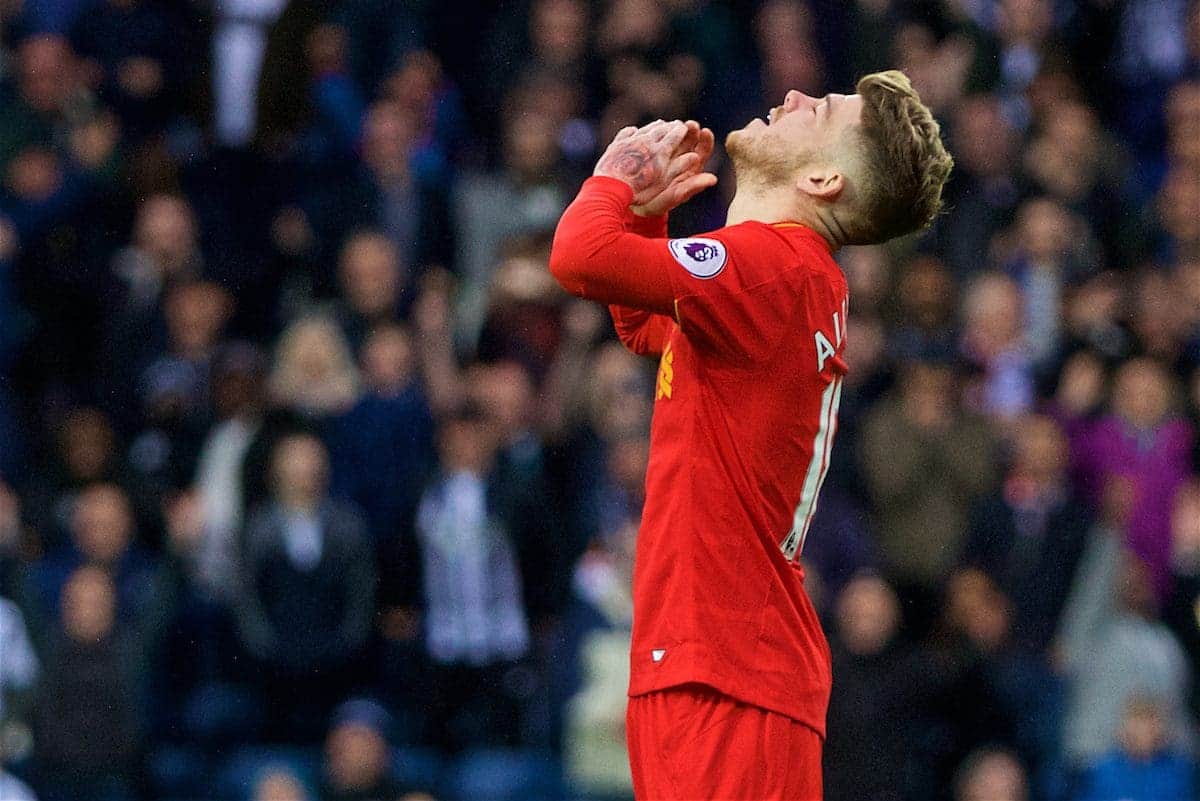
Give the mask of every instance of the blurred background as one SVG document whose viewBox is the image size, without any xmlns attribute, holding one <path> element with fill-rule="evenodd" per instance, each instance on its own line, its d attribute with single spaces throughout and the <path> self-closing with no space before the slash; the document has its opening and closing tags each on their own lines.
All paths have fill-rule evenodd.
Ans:
<svg viewBox="0 0 1200 801">
<path fill-rule="evenodd" d="M 956 161 L 945 215 L 921 238 L 839 253 L 852 290 L 847 380 L 830 476 L 806 548 L 809 590 L 822 613 L 835 656 L 825 775 L 829 801 L 1192 800 L 1200 647 L 1200 3 L 1183 0 L 768 0 L 529 0 L 0 0 L 0 765 L 3 801 L 210 799 L 273 801 L 614 801 L 631 798 L 623 739 L 632 556 L 642 499 L 655 366 L 621 350 L 603 309 L 563 296 L 545 270 L 551 230 L 603 146 L 623 124 L 692 116 L 723 134 L 780 102 L 787 89 L 848 92 L 862 72 L 904 68 L 939 118 Z M 721 184 L 672 216 L 677 236 L 721 226 L 732 180 L 718 155 Z"/>
</svg>

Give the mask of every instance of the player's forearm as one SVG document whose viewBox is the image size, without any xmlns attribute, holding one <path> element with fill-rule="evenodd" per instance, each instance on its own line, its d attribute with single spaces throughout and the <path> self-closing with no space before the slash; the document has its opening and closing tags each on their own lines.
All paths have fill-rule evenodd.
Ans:
<svg viewBox="0 0 1200 801">
<path fill-rule="evenodd" d="M 660 253 L 654 241 L 626 230 L 632 215 L 628 208 L 634 194 L 627 185 L 615 178 L 590 178 L 564 214 L 557 228 L 550 260 L 550 271 L 561 285 L 573 295 L 608 304 L 615 304 L 668 314 L 673 304 L 673 296 L 668 276 L 660 266 Z"/>
<path fill-rule="evenodd" d="M 674 320 L 664 315 L 617 304 L 611 304 L 609 310 L 619 340 L 633 353 L 657 358 L 661 354 Z M 645 238 L 667 238 L 668 218 L 666 214 L 655 216 L 644 216 L 630 213 L 626 228 L 632 233 Z"/>
</svg>

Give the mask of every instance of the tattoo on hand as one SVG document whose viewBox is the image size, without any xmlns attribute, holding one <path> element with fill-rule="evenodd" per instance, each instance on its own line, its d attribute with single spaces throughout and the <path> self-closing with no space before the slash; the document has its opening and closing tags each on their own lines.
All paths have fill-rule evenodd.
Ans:
<svg viewBox="0 0 1200 801">
<path fill-rule="evenodd" d="M 622 146 L 614 152 L 606 153 L 597 166 L 596 173 L 616 177 L 629 183 L 636 193 L 651 185 L 659 176 L 660 169 L 656 166 L 654 155 L 646 144 L 631 143 Z"/>
</svg>

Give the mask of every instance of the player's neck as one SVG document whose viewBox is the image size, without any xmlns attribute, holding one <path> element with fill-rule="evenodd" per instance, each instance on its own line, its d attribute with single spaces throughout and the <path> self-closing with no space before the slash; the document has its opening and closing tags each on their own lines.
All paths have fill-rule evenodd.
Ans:
<svg viewBox="0 0 1200 801">
<path fill-rule="evenodd" d="M 739 186 L 727 212 L 727 225 L 735 225 L 742 222 L 755 221 L 769 224 L 785 222 L 798 223 L 811 229 L 823 237 L 835 251 L 845 243 L 840 226 L 831 215 L 824 215 L 814 208 L 806 208 L 797 204 L 793 194 L 751 186 L 747 187 Z"/>
<path fill-rule="evenodd" d="M 790 197 L 786 197 L 783 193 L 753 186 L 739 186 L 727 212 L 727 225 L 734 225 L 742 222 L 753 221 L 766 223 L 791 222 L 804 222 L 796 217 L 797 210 Z"/>
</svg>

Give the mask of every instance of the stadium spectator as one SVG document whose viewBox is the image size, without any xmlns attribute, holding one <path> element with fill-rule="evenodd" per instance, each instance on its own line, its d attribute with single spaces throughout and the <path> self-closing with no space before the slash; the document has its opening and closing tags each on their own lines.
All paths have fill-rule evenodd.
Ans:
<svg viewBox="0 0 1200 801">
<path fill-rule="evenodd" d="M 1174 496 L 1191 471 L 1191 456 L 1196 434 L 1174 408 L 1175 380 L 1159 362 L 1143 358 L 1126 361 L 1115 374 L 1109 414 L 1095 420 L 1069 416 L 1065 422 L 1071 441 L 1072 461 L 1080 492 L 1095 507 L 1104 501 L 1115 481 L 1124 485 L 1129 511 L 1122 518 L 1122 529 L 1128 545 L 1148 568 L 1154 592 L 1162 599 L 1166 591 L 1170 557 L 1170 515 Z"/>
<path fill-rule="evenodd" d="M 417 531 L 422 557 L 426 648 L 432 664 L 433 693 L 426 701 L 431 738 L 442 747 L 458 748 L 473 744 L 517 744 L 520 735 L 521 707 L 511 676 L 530 647 L 529 621 L 522 595 L 522 576 L 518 561 L 518 541 L 543 512 L 520 484 L 512 482 L 496 462 L 497 438 L 475 411 L 467 409 L 441 423 L 438 435 L 440 471 L 423 495 L 417 513 Z M 489 700 L 485 706 L 479 703 L 485 695 Z"/>
<path fill-rule="evenodd" d="M 900 639 L 901 609 L 895 591 L 880 577 L 867 573 L 854 577 L 843 589 L 837 599 L 830 645 L 837 679 L 830 702 L 828 735 L 824 752 L 825 792 L 829 801 L 845 801 L 867 797 L 881 801 L 912 797 L 911 750 L 901 739 L 869 736 L 869 732 L 908 730 L 922 700 L 916 684 L 920 676 L 920 655 Z"/>
<path fill-rule="evenodd" d="M 931 749 L 931 756 L 942 756 L 948 774 L 939 778 L 938 787 L 949 783 L 949 772 L 971 749 L 999 743 L 1011 748 L 1027 771 L 1027 781 L 1035 795 L 1053 795 L 1064 780 L 1057 757 L 1061 728 L 1062 691 L 1043 655 L 1023 648 L 1014 638 L 1014 604 L 991 577 L 978 570 L 969 568 L 953 573 L 947 586 L 944 618 L 933 642 L 932 673 L 941 674 L 942 690 L 931 696 L 928 706 L 949 735 L 939 749 Z"/>
<path fill-rule="evenodd" d="M 1015 164 L 1021 141 L 1011 122 L 1003 113 L 1000 100 L 995 95 L 979 94 L 967 98 L 955 108 L 954 123 L 951 127 L 951 150 L 955 155 L 955 170 L 947 187 L 947 214 L 936 233 L 947 263 L 959 281 L 968 279 L 988 265 L 990 249 L 995 237 L 1007 222 L 1019 198 Z"/>
<path fill-rule="evenodd" d="M 102 567 L 82 566 L 69 575 L 61 595 L 60 617 L 46 635 L 46 642 L 42 650 L 44 669 L 34 706 L 35 755 L 40 799 L 44 801 L 66 801 L 86 796 L 101 801 L 132 801 L 135 797 L 135 785 L 149 720 L 143 702 L 146 650 L 144 640 L 134 624 L 121 622 L 117 615 L 117 588 Z"/>
<path fill-rule="evenodd" d="M 397 246 L 379 231 L 360 231 L 350 236 L 342 248 L 339 261 L 339 282 L 344 303 L 338 311 L 339 322 L 346 338 L 355 353 L 359 352 L 368 334 L 374 326 L 397 323 L 401 295 L 408 281 L 408 266 L 401 262 Z"/>
<path fill-rule="evenodd" d="M 1068 479 L 1068 445 L 1064 433 L 1051 417 L 1027 416 L 1014 425 L 1012 462 L 998 491 L 980 500 L 972 511 L 968 533 L 962 553 L 962 563 L 980 568 L 1000 586 L 1013 604 L 1013 635 L 1019 645 L 1033 654 L 1043 654 L 1051 643 L 1092 523 L 1092 514 L 1074 495 Z"/>
<path fill-rule="evenodd" d="M 260 350 L 249 343 L 240 342 L 227 345 L 215 358 L 212 370 L 212 396 L 213 422 L 197 452 L 192 486 L 198 495 L 198 528 L 194 536 L 175 540 L 172 544 L 185 561 L 190 578 L 197 588 L 214 599 L 227 599 L 236 567 L 241 530 L 248 504 L 258 500 L 251 497 L 246 476 L 251 449 L 264 424 L 266 361 Z"/>
<path fill-rule="evenodd" d="M 1112 518 L 1121 513 L 1122 499 L 1114 498 L 1091 538 L 1072 587 L 1058 640 L 1060 663 L 1070 683 L 1064 724 L 1063 749 L 1076 768 L 1102 757 L 1114 745 L 1125 703 L 1136 695 L 1152 694 L 1162 699 L 1171 715 L 1166 724 L 1170 739 L 1190 746 L 1193 726 L 1186 712 L 1191 675 L 1186 655 L 1169 629 L 1156 618 L 1156 603 L 1148 567 L 1123 545 Z"/>
<path fill-rule="evenodd" d="M 543 236 L 512 241 L 505 256 L 496 266 L 489 292 L 490 298 L 479 337 L 479 346 L 475 355 L 482 361 L 519 361 L 540 378 L 553 362 L 556 348 L 560 347 L 562 292 L 547 271 L 549 240 Z"/>
<path fill-rule="evenodd" d="M 24 618 L 18 606 L 10 600 L 0 595 L 0 733 L 14 731 L 16 727 L 23 727 L 40 669 L 39 663 L 27 631 Z M 0 748 L 0 764 L 6 756 Z M 4 786 L 0 777 L 0 787 Z"/>
<path fill-rule="evenodd" d="M 455 318 L 458 322 L 457 338 L 460 342 L 473 346 L 484 321 L 487 305 L 487 295 L 498 255 L 503 252 L 502 244 L 518 235 L 544 233 L 552 230 L 570 197 L 559 182 L 555 167 L 560 158 L 560 148 L 548 119 L 510 109 L 504 118 L 501 169 L 494 173 L 464 175 L 455 189 L 453 211 L 459 233 L 456 260 L 461 281 Z"/>
<path fill-rule="evenodd" d="M 36 797 L 28 786 L 15 777 L 8 773 L 0 765 L 0 797 L 10 801 L 37 801 Z"/>
<path fill-rule="evenodd" d="M 1139 275 L 1132 299 L 1129 326 L 1138 344 L 1140 352 L 1170 367 L 1185 365 L 1185 349 L 1187 344 L 1189 316 L 1194 312 L 1184 308 L 1186 295 L 1180 294 L 1180 285 L 1169 272 L 1161 270 L 1146 270 Z"/>
<path fill-rule="evenodd" d="M 382 96 L 399 104 L 403 110 L 412 114 L 417 124 L 417 134 L 423 148 L 431 154 L 443 155 L 457 161 L 465 160 L 473 144 L 464 140 L 468 134 L 465 128 L 467 111 L 463 108 L 458 86 L 446 70 L 442 56 L 427 47 L 415 47 L 396 59 L 383 77 L 381 86 Z"/>
<path fill-rule="evenodd" d="M 137 540 L 136 524 L 128 496 L 114 484 L 97 483 L 83 488 L 72 504 L 70 542 L 48 553 L 32 566 L 26 578 L 25 594 L 36 631 L 44 631 L 48 621 L 58 614 L 66 584 L 81 566 L 94 566 L 107 572 L 106 580 L 113 584 L 116 594 L 117 613 L 123 622 L 140 628 L 140 635 L 156 643 L 170 617 L 170 578 L 159 557 Z"/>
<path fill-rule="evenodd" d="M 205 429 L 209 425 L 208 410 L 210 403 L 212 362 L 220 348 L 223 331 L 232 310 L 232 301 L 226 290 L 216 283 L 206 282 L 174 286 L 169 292 L 164 306 L 167 340 L 165 351 L 156 352 L 143 365 L 135 383 L 142 425 L 134 431 L 129 447 L 128 461 L 145 505 L 155 506 L 166 492 L 180 488 L 190 481 Z"/>
<path fill-rule="evenodd" d="M 413 339 L 408 330 L 397 324 L 381 324 L 371 329 L 362 347 L 360 360 L 364 391 L 354 406 L 331 422 L 328 439 L 330 445 L 332 492 L 353 501 L 365 514 L 375 543 L 382 548 L 395 543 L 414 512 L 422 483 L 433 461 L 433 418 L 418 369 Z"/>
<path fill-rule="evenodd" d="M 1062 349 L 1062 303 L 1068 288 L 1078 283 L 1095 270 L 1096 255 L 1087 224 L 1057 201 L 1045 197 L 1026 200 L 1017 209 L 1017 220 L 1010 234 L 1013 240 L 1005 259 L 1005 271 L 1020 285 L 1019 310 L 1013 322 L 1022 329 L 1025 348 L 1029 356 L 1041 370 L 1047 370 Z"/>
<path fill-rule="evenodd" d="M 0 121 L 4 145 L 0 152 L 0 169 L 8 170 L 17 154 L 28 146 L 64 141 L 61 134 L 68 133 L 75 122 L 89 119 L 99 110 L 81 82 L 75 55 L 65 37 L 49 33 L 28 36 L 17 46 L 16 80 Z"/>
<path fill-rule="evenodd" d="M 428 264 L 447 264 L 452 257 L 453 236 L 449 218 L 449 195 L 454 181 L 446 153 L 423 133 L 418 112 L 386 96 L 365 109 L 359 133 L 359 120 L 354 120 L 357 143 L 361 150 L 361 160 L 352 163 L 350 176 L 339 174 L 326 181 L 312 181 L 304 204 L 320 242 L 341 242 L 348 220 L 357 219 L 383 234 L 392 244 L 404 273 L 402 284 L 414 285 L 417 271 Z M 317 289 L 328 289 L 317 274 Z M 343 160 L 336 163 L 345 171 Z"/>
<path fill-rule="evenodd" d="M 1029 337 L 1030 333 L 1021 306 L 1021 295 L 1014 281 L 1000 274 L 983 274 L 974 279 L 964 292 L 963 305 L 964 326 L 962 348 L 965 357 L 977 372 L 963 392 L 969 408 L 1004 426 L 1031 409 L 1034 399 L 1033 354 Z"/>
<path fill-rule="evenodd" d="M 1063 97 L 1040 122 L 1039 131 L 1031 140 L 1025 153 L 1022 172 L 1038 191 L 1045 194 L 1039 209 L 1052 215 L 1024 223 L 1024 227 L 1039 224 L 1045 234 L 1052 234 L 1051 223 L 1061 236 L 1090 229 L 1101 241 L 1093 244 L 1088 236 L 1061 238 L 1043 235 L 1039 240 L 1044 243 L 1061 242 L 1056 252 L 1031 254 L 1042 259 L 1049 257 L 1060 263 L 1058 271 L 1069 281 L 1100 254 L 1091 252 L 1101 244 L 1107 265 L 1128 263 L 1133 255 L 1126 239 L 1132 231 L 1128 221 L 1133 214 L 1128 202 L 1123 176 L 1130 166 L 1128 156 L 1118 142 L 1105 133 L 1094 110 L 1081 101 Z M 1062 213 L 1071 215 L 1066 221 L 1061 218 Z"/>
<path fill-rule="evenodd" d="M 986 421 L 962 410 L 958 400 L 957 377 L 948 363 L 923 355 L 907 365 L 890 397 L 875 407 L 863 423 L 860 456 L 878 521 L 877 533 L 887 576 L 896 584 L 916 632 L 926 629 L 935 613 L 937 584 L 960 553 L 970 506 L 994 486 L 993 435 Z"/>
<path fill-rule="evenodd" d="M 540 73 L 557 74 L 583 87 L 588 93 L 589 106 L 593 105 L 596 88 L 595 62 L 589 60 L 589 7 L 578 0 L 536 0 L 530 4 L 529 14 L 500 20 L 493 30 L 487 53 L 489 94 L 493 97 L 492 103 L 523 76 Z"/>
<path fill-rule="evenodd" d="M 169 9 L 150 4 L 110 0 L 89 6 L 88 11 L 77 19 L 71 30 L 71 40 L 92 86 L 102 101 L 121 117 L 132 140 L 139 141 L 162 130 L 176 110 L 182 81 L 186 76 L 188 48 L 180 46 L 180 37 L 172 36 L 172 28 L 178 28 L 180 21 Z"/>
<path fill-rule="evenodd" d="M 35 469 L 42 481 L 28 487 L 21 487 L 26 515 L 44 550 L 54 550 L 68 538 L 74 501 L 83 488 L 97 482 L 108 482 L 127 487 L 133 482 L 124 458 L 118 450 L 118 440 L 109 418 L 100 410 L 90 407 L 77 407 L 67 411 L 58 426 L 52 447 Z"/>
<path fill-rule="evenodd" d="M 0 594 L 11 595 L 17 592 L 20 587 L 25 558 L 24 549 L 30 546 L 30 532 L 25 520 L 21 497 L 9 484 L 0 479 Z"/>
<path fill-rule="evenodd" d="M 252 801 L 309 801 L 311 796 L 304 786 L 302 781 L 292 772 L 285 767 L 270 767 L 265 770 L 255 783 Z"/>
<path fill-rule="evenodd" d="M 1142 797 L 1159 801 L 1185 801 L 1194 795 L 1195 768 L 1193 761 L 1168 739 L 1166 714 L 1155 698 L 1134 696 L 1126 703 L 1121 723 L 1118 748 L 1089 768 L 1084 779 L 1080 801 L 1116 801 L 1120 799 Z"/>
<path fill-rule="evenodd" d="M 542 444 L 534 405 L 536 388 L 528 371 L 515 361 L 469 366 L 466 375 L 468 403 L 481 411 L 488 430 L 487 435 L 496 439 L 496 470 L 503 485 L 520 489 L 520 503 L 512 514 L 523 516 L 510 533 L 517 551 L 523 583 L 523 603 L 535 626 L 561 609 L 568 591 L 571 569 L 583 546 L 574 535 L 558 533 L 557 511 L 551 502 L 545 464 L 546 457 Z M 634 461 L 634 475 L 625 479 L 636 484 L 644 473 L 644 464 Z M 541 509 L 536 516 L 529 512 L 534 508 Z"/>
<path fill-rule="evenodd" d="M 389 737 L 390 717 L 387 711 L 374 701 L 360 698 L 347 701 L 334 710 L 332 721 L 325 743 L 325 769 L 320 797 L 329 801 L 391 801 L 401 798 L 409 788 L 402 787 L 392 776 Z"/>
<path fill-rule="evenodd" d="M 312 736 L 339 695 L 354 685 L 358 666 L 370 633 L 376 587 L 376 570 L 364 523 L 357 511 L 327 496 L 328 458 L 324 445 L 312 435 L 297 434 L 284 437 L 275 446 L 271 465 L 273 481 L 271 502 L 253 512 L 247 522 L 235 604 L 237 629 L 241 644 L 262 669 L 255 681 L 267 700 L 275 733 L 290 739 Z"/>
<path fill-rule="evenodd" d="M 1024 767 L 1010 752 L 993 748 L 982 748 L 969 756 L 960 767 L 955 785 L 955 801 L 1026 801 L 1029 797 Z"/>
<path fill-rule="evenodd" d="M 636 543 L 636 525 L 631 523 L 592 545 L 580 560 L 574 576 L 573 587 L 578 604 L 566 612 L 566 632 L 579 626 L 579 642 L 569 642 L 570 650 L 578 653 L 577 675 L 567 677 L 577 682 L 578 688 L 567 703 L 564 712 L 564 768 L 574 787 L 601 796 L 627 796 L 632 790 L 624 733 L 624 720 L 629 673 L 628 658 L 632 619 L 632 598 L 631 587 L 634 547 Z"/>
<path fill-rule="evenodd" d="M 1200 619 L 1197 615 L 1197 606 L 1200 602 L 1200 480 L 1194 478 L 1176 494 L 1172 518 L 1171 584 L 1172 590 L 1163 610 L 1164 622 L 1170 627 L 1188 654 L 1193 675 L 1200 675 Z M 1192 684 L 1190 698 L 1190 706 L 1193 717 L 1200 720 L 1200 686 Z"/>
<path fill-rule="evenodd" d="M 277 347 L 274 367 L 269 378 L 270 395 L 275 404 L 316 425 L 321 425 L 329 419 L 350 409 L 361 393 L 360 378 L 348 343 L 335 322 L 326 316 L 310 316 L 295 321 L 282 334 Z"/>
<path fill-rule="evenodd" d="M 123 324 L 117 337 L 125 347 L 143 347 L 147 337 L 156 333 L 152 327 L 160 324 L 152 315 L 162 313 L 162 301 L 166 290 L 176 283 L 199 279 L 203 274 L 204 259 L 199 246 L 198 223 L 188 201 L 180 195 L 158 194 L 148 198 L 139 205 L 133 227 L 132 241 L 113 255 L 111 269 L 119 284 L 119 292 L 115 304 L 119 310 L 117 318 Z"/>
<path fill-rule="evenodd" d="M 955 282 L 943 263 L 931 256 L 918 256 L 905 264 L 899 276 L 895 294 L 898 307 L 895 324 L 895 336 L 888 344 L 889 357 L 897 361 L 906 361 L 923 352 L 936 351 L 950 353 L 957 347 L 956 316 L 957 296 Z M 880 278 L 876 282 L 882 284 L 884 279 Z"/>
<path fill-rule="evenodd" d="M 1157 2 L 1153 0 L 1132 0 L 1121 9 L 1112 58 L 1116 88 L 1120 90 L 1114 99 L 1114 106 L 1120 109 L 1117 120 L 1122 132 L 1144 150 L 1151 150 L 1161 146 L 1161 129 L 1156 123 L 1168 87 L 1181 76 L 1188 59 L 1187 24 L 1187 2 L 1180 0 Z"/>
<path fill-rule="evenodd" d="M 1200 223 L 1195 222 L 1200 211 L 1200 188 L 1197 184 L 1195 171 L 1179 164 L 1169 169 L 1157 196 L 1158 218 L 1159 224 L 1155 231 L 1154 255 L 1162 260 L 1171 261 L 1195 260 L 1200 257 Z"/>
</svg>

